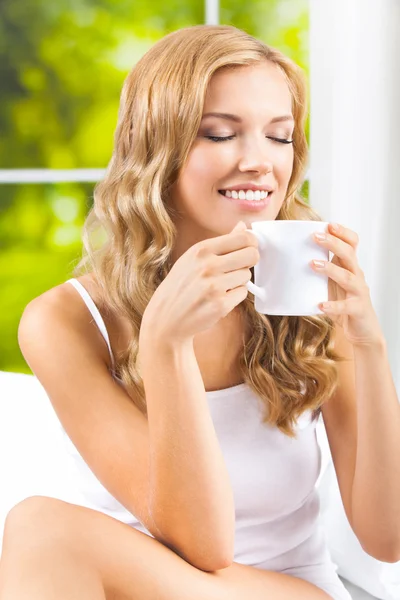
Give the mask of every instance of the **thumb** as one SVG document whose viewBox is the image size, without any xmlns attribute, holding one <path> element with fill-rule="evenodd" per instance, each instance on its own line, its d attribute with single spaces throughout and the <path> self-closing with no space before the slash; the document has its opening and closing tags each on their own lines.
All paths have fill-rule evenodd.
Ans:
<svg viewBox="0 0 400 600">
<path fill-rule="evenodd" d="M 243 230 L 247 228 L 245 223 L 243 221 L 239 221 L 233 229 L 232 231 L 236 231 Z"/>
</svg>

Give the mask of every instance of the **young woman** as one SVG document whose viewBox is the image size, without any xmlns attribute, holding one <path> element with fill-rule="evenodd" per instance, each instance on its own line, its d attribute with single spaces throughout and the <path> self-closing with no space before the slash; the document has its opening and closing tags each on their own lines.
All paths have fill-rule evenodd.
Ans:
<svg viewBox="0 0 400 600">
<path fill-rule="evenodd" d="M 392 390 L 374 415 L 369 386 L 371 355 L 381 371 L 380 392 L 390 390 L 385 344 L 356 255 L 357 235 L 347 228 L 331 229 L 325 243 L 336 256 L 325 268 L 329 276 L 332 309 L 314 317 L 269 316 L 257 313 L 246 285 L 259 258 L 256 236 L 243 230 L 257 220 L 288 219 L 322 220 L 298 195 L 308 157 L 304 129 L 306 114 L 306 82 L 300 69 L 280 52 L 232 26 L 193 26 L 169 34 L 151 48 L 130 72 L 123 86 L 113 155 L 104 179 L 95 187 L 94 204 L 85 226 L 85 254 L 73 278 L 35 298 L 25 309 L 19 328 L 19 341 L 24 357 L 48 393 L 77 459 L 97 486 L 93 509 L 49 498 L 33 496 L 14 507 L 7 517 L 0 571 L 0 599 L 171 600 L 242 600 L 245 596 L 257 600 L 344 600 L 350 597 L 336 573 L 319 522 L 319 499 L 315 485 L 320 469 L 320 453 L 315 434 L 317 419 L 322 410 L 347 517 L 365 550 L 382 560 L 397 560 L 399 544 L 393 527 L 399 498 L 395 496 L 393 446 L 400 433 L 400 420 Z M 378 448 L 382 465 L 378 474 L 368 462 Z M 385 499 L 373 494 L 386 482 Z M 94 243 L 96 229 L 104 235 Z M 375 437 L 376 427 L 386 440 Z M 356 408 L 365 402 L 362 416 Z"/>
</svg>

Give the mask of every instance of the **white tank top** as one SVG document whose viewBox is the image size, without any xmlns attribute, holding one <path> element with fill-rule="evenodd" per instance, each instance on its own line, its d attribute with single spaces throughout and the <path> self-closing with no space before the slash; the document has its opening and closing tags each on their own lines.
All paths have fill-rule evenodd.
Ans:
<svg viewBox="0 0 400 600">
<path fill-rule="evenodd" d="M 320 502 L 316 484 L 321 470 L 321 452 L 316 433 L 317 420 L 312 421 L 312 411 L 307 411 L 300 416 L 296 425 L 297 439 L 291 439 L 277 428 L 261 422 L 263 404 L 247 384 L 243 383 L 230 388 L 206 392 L 210 413 L 229 474 L 234 496 L 236 520 L 234 561 L 240 563 L 278 571 L 298 566 L 330 564 L 334 570 L 327 547 L 325 536 L 319 521 Z M 88 467 L 62 427 L 69 453 L 72 457 L 79 490 L 83 495 L 85 505 L 110 515 L 151 536 L 150 532 L 121 504 L 108 492 Z M 95 304 L 82 284 L 75 279 L 68 279 L 83 299 L 99 328 L 108 346 L 114 368 L 115 364 L 105 324 Z"/>
</svg>

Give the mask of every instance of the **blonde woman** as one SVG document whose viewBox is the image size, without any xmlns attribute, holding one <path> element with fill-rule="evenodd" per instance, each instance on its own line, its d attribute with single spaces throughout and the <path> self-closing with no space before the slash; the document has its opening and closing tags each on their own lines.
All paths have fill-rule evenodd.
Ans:
<svg viewBox="0 0 400 600">
<path fill-rule="evenodd" d="M 19 328 L 19 341 L 24 357 L 48 393 L 78 465 L 87 469 L 87 493 L 92 509 L 37 495 L 16 505 L 7 517 L 0 571 L 0 600 L 128 600 L 268 600 L 344 600 L 350 597 L 336 573 L 319 522 L 319 500 L 315 484 L 320 470 L 320 452 L 314 430 L 322 410 L 347 517 L 364 548 L 375 557 L 392 562 L 400 554 L 395 525 L 397 500 L 389 475 L 395 466 L 389 450 L 400 435 L 399 420 L 384 353 L 384 339 L 369 299 L 368 290 L 355 258 L 356 234 L 344 227 L 325 242 L 336 256 L 328 268 L 333 304 L 330 312 L 313 317 L 273 317 L 256 313 L 253 296 L 245 289 L 259 258 L 256 236 L 243 230 L 256 220 L 289 219 L 322 220 L 298 195 L 307 159 L 305 132 L 306 86 L 302 71 L 283 54 L 233 26 L 194 26 L 170 33 L 151 48 L 129 73 L 123 86 L 114 151 L 104 179 L 95 187 L 94 204 L 85 224 L 85 253 L 72 278 L 33 300 L 25 309 Z M 374 415 L 369 391 L 371 355 L 381 370 L 380 392 L 389 392 Z M 380 472 L 368 463 L 379 445 L 372 427 L 379 429 Z M 365 404 L 364 416 L 357 417 L 356 401 Z M 355 379 L 354 353 L 362 378 Z M 385 497 L 373 494 L 385 483 Z"/>
</svg>

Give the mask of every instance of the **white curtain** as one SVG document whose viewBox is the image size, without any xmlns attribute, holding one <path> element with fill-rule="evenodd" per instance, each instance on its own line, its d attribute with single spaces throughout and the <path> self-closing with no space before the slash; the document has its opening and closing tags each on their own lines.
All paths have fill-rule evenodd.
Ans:
<svg viewBox="0 0 400 600">
<path fill-rule="evenodd" d="M 400 151 L 400 0 L 310 0 L 310 202 L 325 221 L 337 221 L 357 232 L 360 239 L 357 255 L 371 292 L 372 301 L 388 344 L 389 359 L 398 394 L 400 390 L 400 193 L 399 189 Z"/>
</svg>

